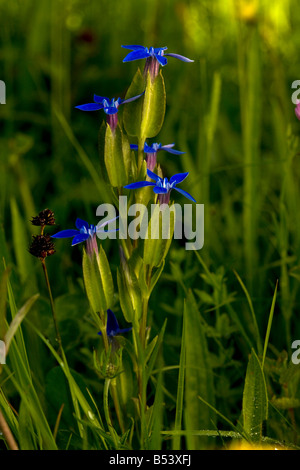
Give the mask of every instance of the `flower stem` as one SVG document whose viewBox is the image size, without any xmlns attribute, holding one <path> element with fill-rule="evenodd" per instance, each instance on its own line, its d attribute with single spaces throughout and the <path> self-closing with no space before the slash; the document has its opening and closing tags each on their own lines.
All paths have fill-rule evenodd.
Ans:
<svg viewBox="0 0 300 470">
<path fill-rule="evenodd" d="M 49 280 L 48 273 L 45 261 L 45 259 L 41 259 L 41 263 L 43 268 L 44 273 L 47 287 L 49 296 L 52 314 L 54 324 L 56 333 L 56 339 L 58 343 L 59 347 L 59 353 L 62 358 L 62 344 L 60 334 L 58 329 L 58 325 L 55 310 L 53 298 Z"/>
<path fill-rule="evenodd" d="M 6 441 L 8 446 L 10 450 L 19 450 L 18 446 L 10 429 L 1 411 L 0 412 L 0 428 Z"/>
<path fill-rule="evenodd" d="M 114 430 L 109 411 L 109 405 L 108 401 L 109 389 L 111 381 L 111 379 L 107 378 L 106 377 L 104 385 L 103 398 L 104 411 L 105 417 L 109 431 L 111 434 L 114 441 L 115 447 L 117 450 L 118 446 L 118 442 L 115 430 Z"/>
</svg>

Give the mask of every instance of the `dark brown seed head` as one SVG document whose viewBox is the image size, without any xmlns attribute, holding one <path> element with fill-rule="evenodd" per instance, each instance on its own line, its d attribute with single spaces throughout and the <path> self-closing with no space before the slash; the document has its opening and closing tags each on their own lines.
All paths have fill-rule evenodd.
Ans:
<svg viewBox="0 0 300 470">
<path fill-rule="evenodd" d="M 32 241 L 29 248 L 29 252 L 34 256 L 39 258 L 43 260 L 44 259 L 48 256 L 52 256 L 55 252 L 55 248 L 50 236 L 48 235 L 38 235 L 36 236 L 32 236 Z"/>
<path fill-rule="evenodd" d="M 55 223 L 54 212 L 49 209 L 45 209 L 40 212 L 39 212 L 38 216 L 33 217 L 31 221 L 32 224 L 36 226 L 42 226 L 51 225 L 55 225 Z"/>
</svg>

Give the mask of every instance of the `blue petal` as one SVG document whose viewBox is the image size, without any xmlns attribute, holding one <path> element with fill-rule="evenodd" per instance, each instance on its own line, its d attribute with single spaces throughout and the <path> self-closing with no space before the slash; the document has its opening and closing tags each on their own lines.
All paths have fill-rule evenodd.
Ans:
<svg viewBox="0 0 300 470">
<path fill-rule="evenodd" d="M 77 235 L 73 238 L 72 245 L 72 246 L 76 246 L 75 245 L 85 241 L 91 236 L 87 233 L 82 233 L 81 235 L 81 233 Z"/>
<path fill-rule="evenodd" d="M 167 60 L 164 56 L 157 54 L 155 54 L 155 56 L 157 60 L 160 64 L 161 66 L 165 66 L 167 64 Z"/>
<path fill-rule="evenodd" d="M 187 198 L 196 203 L 196 201 L 190 194 L 183 190 L 179 188 L 176 187 L 172 188 L 174 189 L 183 195 Z"/>
<path fill-rule="evenodd" d="M 155 48 L 154 49 L 154 53 L 157 54 L 161 51 L 164 51 L 168 49 L 166 46 L 165 47 Z"/>
<path fill-rule="evenodd" d="M 142 93 L 134 97 L 124 100 L 122 100 L 121 104 L 123 104 L 131 102 L 137 99 L 142 96 L 145 92 Z"/>
<path fill-rule="evenodd" d="M 164 194 L 168 193 L 168 190 L 165 188 L 157 186 L 155 186 L 153 190 L 155 192 L 153 193 L 160 194 Z"/>
<path fill-rule="evenodd" d="M 97 232 L 98 230 L 99 229 L 105 227 L 105 226 L 119 218 L 119 216 L 117 216 L 112 219 L 108 220 L 103 223 L 99 225 L 97 225 Z"/>
<path fill-rule="evenodd" d="M 67 238 L 76 236 L 78 234 L 78 230 L 72 229 L 68 229 L 70 230 L 64 230 L 57 233 L 51 236 L 53 238 Z"/>
<path fill-rule="evenodd" d="M 183 154 L 186 152 L 182 152 L 171 148 L 166 145 L 167 146 L 163 146 L 162 145 L 161 150 L 164 150 L 172 154 L 178 155 Z"/>
<path fill-rule="evenodd" d="M 133 150 L 138 150 L 138 145 L 134 144 L 130 144 L 130 148 Z"/>
<path fill-rule="evenodd" d="M 185 62 L 193 62 L 195 61 L 188 58 L 178 54 L 171 53 L 167 53 L 164 55 L 169 56 L 170 56 L 178 59 Z"/>
<path fill-rule="evenodd" d="M 94 94 L 94 99 L 95 103 L 102 103 L 103 101 L 104 100 L 108 100 L 109 102 L 109 98 L 101 96 Z"/>
<path fill-rule="evenodd" d="M 176 174 L 171 177 L 169 181 L 171 185 L 173 183 L 177 184 L 180 183 L 187 177 L 189 173 L 178 173 L 180 174 Z"/>
<path fill-rule="evenodd" d="M 122 45 L 121 47 L 127 49 L 135 50 L 142 49 L 146 49 L 146 47 L 139 45 L 125 45 L 127 46 Z"/>
<path fill-rule="evenodd" d="M 158 148 L 156 151 L 153 147 L 154 144 L 153 143 L 150 147 L 145 141 L 144 148 L 144 152 L 147 153 L 157 153 Z"/>
<path fill-rule="evenodd" d="M 128 327 L 130 328 L 120 329 L 119 330 L 119 334 L 128 332 L 132 330 L 132 327 Z"/>
<path fill-rule="evenodd" d="M 141 181 L 143 182 L 138 182 L 134 183 L 124 186 L 125 189 L 135 189 L 144 187 L 149 186 L 155 186 L 155 183 L 150 182 L 146 181 Z"/>
<path fill-rule="evenodd" d="M 157 182 L 162 181 L 162 178 L 161 178 L 157 175 L 148 169 L 147 170 L 147 174 L 149 178 L 153 179 Z"/>
<path fill-rule="evenodd" d="M 107 311 L 107 325 L 106 327 L 107 335 L 110 336 L 112 332 L 116 332 L 115 333 L 119 331 L 119 325 L 117 320 L 113 312 L 109 309 Z"/>
<path fill-rule="evenodd" d="M 81 228 L 85 227 L 87 231 L 89 228 L 89 224 L 85 221 L 79 218 L 77 218 L 75 223 L 76 227 L 80 230 Z"/>
<path fill-rule="evenodd" d="M 117 113 L 118 111 L 117 107 L 113 106 L 114 107 L 106 107 L 104 108 L 104 112 L 109 115 L 112 115 Z"/>
<path fill-rule="evenodd" d="M 74 107 L 83 111 L 94 111 L 99 110 L 103 108 L 103 104 L 93 103 L 87 103 L 89 104 L 79 105 Z"/>
<path fill-rule="evenodd" d="M 129 53 L 123 60 L 123 62 L 127 62 L 136 60 L 143 59 L 149 57 L 150 54 L 149 53 L 146 49 L 147 48 L 145 48 L 141 49 L 135 50 Z"/>
</svg>

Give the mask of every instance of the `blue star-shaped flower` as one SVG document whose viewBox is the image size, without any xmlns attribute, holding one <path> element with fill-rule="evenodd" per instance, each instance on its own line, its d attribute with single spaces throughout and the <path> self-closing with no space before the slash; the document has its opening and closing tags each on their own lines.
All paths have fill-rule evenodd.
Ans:
<svg viewBox="0 0 300 470">
<path fill-rule="evenodd" d="M 106 332 L 109 339 L 112 340 L 114 336 L 118 335 L 119 334 L 125 333 L 131 330 L 133 328 L 132 327 L 121 329 L 120 330 L 118 322 L 116 318 L 116 317 L 112 311 L 113 310 L 108 309 L 107 312 L 107 317 Z M 102 332 L 98 332 L 99 335 L 102 335 Z"/>
<path fill-rule="evenodd" d="M 52 235 L 52 238 L 69 238 L 73 237 L 72 246 L 74 246 L 82 242 L 86 241 L 90 238 L 93 238 L 96 234 L 100 232 L 104 232 L 104 230 L 100 230 L 118 217 L 112 219 L 101 224 L 96 226 L 94 225 L 90 225 L 85 221 L 77 217 L 75 224 L 78 230 L 72 229 L 64 230 Z M 114 231 L 116 230 L 111 230 Z"/>
<path fill-rule="evenodd" d="M 118 98 L 115 101 L 115 98 L 111 99 L 94 94 L 94 103 L 89 103 L 81 105 L 74 107 L 83 111 L 96 111 L 102 109 L 108 115 L 112 115 L 117 113 L 120 105 L 128 103 L 133 101 L 137 99 L 142 96 L 144 92 L 136 96 L 128 99 L 124 99 Z"/>
<path fill-rule="evenodd" d="M 171 144 L 163 145 L 160 143 L 153 143 L 149 146 L 145 141 L 144 146 L 144 152 L 147 153 L 156 153 L 159 151 L 164 150 L 172 154 L 178 155 L 186 153 L 173 149 L 173 148 L 175 144 Z M 130 148 L 134 150 L 138 150 L 138 146 L 134 144 L 130 144 Z"/>
<path fill-rule="evenodd" d="M 157 175 L 148 169 L 147 170 L 147 174 L 149 178 L 154 180 L 155 183 L 147 181 L 138 182 L 127 185 L 123 188 L 130 189 L 135 189 L 144 187 L 149 186 L 153 186 L 153 192 L 159 195 L 163 195 L 170 194 L 171 190 L 174 189 L 183 195 L 187 198 L 196 203 L 196 201 L 190 194 L 185 191 L 175 186 L 180 183 L 187 177 L 189 173 L 181 173 L 173 175 L 170 179 L 166 178 L 162 178 Z"/>
<path fill-rule="evenodd" d="M 165 66 L 167 63 L 167 59 L 165 56 L 173 57 L 185 62 L 195 62 L 188 58 L 178 54 L 170 53 L 165 53 L 165 50 L 167 50 L 167 47 L 163 47 L 157 48 L 152 47 L 148 48 L 143 46 L 137 45 L 125 45 L 127 46 L 120 46 L 133 52 L 128 53 L 126 57 L 123 60 L 123 62 L 127 62 L 146 58 L 154 58 L 158 61 L 161 66 Z"/>
</svg>

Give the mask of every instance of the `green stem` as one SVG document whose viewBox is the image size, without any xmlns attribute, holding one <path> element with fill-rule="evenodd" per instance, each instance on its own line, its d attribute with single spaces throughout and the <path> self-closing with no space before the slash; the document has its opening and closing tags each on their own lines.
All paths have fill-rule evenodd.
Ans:
<svg viewBox="0 0 300 470">
<path fill-rule="evenodd" d="M 109 411 L 109 405 L 108 401 L 109 389 L 111 379 L 107 378 L 105 380 L 104 386 L 103 399 L 104 413 L 108 428 L 111 434 L 114 441 L 115 447 L 117 450 L 118 446 L 118 442 L 115 431 L 113 427 Z"/>
<path fill-rule="evenodd" d="M 44 273 L 47 287 L 49 296 L 52 314 L 54 324 L 56 333 L 56 339 L 58 343 L 59 347 L 59 354 L 62 358 L 62 350 L 63 352 L 61 339 L 58 327 L 58 324 L 56 316 L 53 298 L 47 270 L 46 264 L 44 259 L 41 259 L 41 263 L 43 268 Z"/>
<path fill-rule="evenodd" d="M 119 401 L 119 397 L 116 388 L 116 384 L 112 384 L 114 385 L 111 389 L 111 393 L 114 404 L 115 409 L 119 425 L 122 433 L 126 432 L 125 431 L 124 423 L 123 419 L 122 412 Z M 104 323 L 104 318 L 100 315 L 102 322 L 101 332 L 102 334 L 105 351 L 108 355 L 110 352 L 110 348 L 107 335 L 105 321 Z"/>
</svg>

